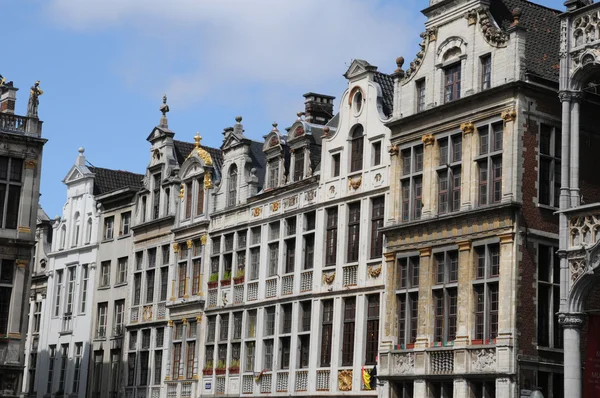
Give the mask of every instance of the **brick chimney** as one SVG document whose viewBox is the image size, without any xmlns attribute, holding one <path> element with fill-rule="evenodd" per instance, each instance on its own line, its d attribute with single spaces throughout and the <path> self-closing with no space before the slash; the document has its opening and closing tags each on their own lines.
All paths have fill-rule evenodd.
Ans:
<svg viewBox="0 0 600 398">
<path fill-rule="evenodd" d="M 310 123 L 325 125 L 334 116 L 333 111 L 334 108 L 333 101 L 336 97 L 310 92 L 303 95 L 305 99 L 305 120 Z"/>
<path fill-rule="evenodd" d="M 0 87 L 0 113 L 4 113 L 13 114 L 15 113 L 16 95 L 18 88 L 13 87 L 13 83 L 12 81 L 5 84 L 4 86 Z"/>
</svg>

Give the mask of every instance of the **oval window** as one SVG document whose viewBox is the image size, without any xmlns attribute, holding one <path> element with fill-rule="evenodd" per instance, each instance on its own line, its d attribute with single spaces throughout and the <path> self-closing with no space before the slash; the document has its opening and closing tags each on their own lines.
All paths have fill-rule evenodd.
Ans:
<svg viewBox="0 0 600 398">
<path fill-rule="evenodd" d="M 362 92 L 360 90 L 356 90 L 358 91 L 354 94 L 353 101 L 354 114 L 359 114 L 362 108 L 363 98 Z"/>
</svg>

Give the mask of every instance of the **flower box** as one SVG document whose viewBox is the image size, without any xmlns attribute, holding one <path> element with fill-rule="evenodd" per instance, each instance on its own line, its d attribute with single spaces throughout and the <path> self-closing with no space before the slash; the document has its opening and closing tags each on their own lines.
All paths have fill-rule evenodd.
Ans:
<svg viewBox="0 0 600 398">
<path fill-rule="evenodd" d="M 208 282 L 207 284 L 209 289 L 213 289 L 218 287 L 218 282 Z"/>
<path fill-rule="evenodd" d="M 233 278 L 235 286 L 236 285 L 243 284 L 245 280 L 245 276 L 240 276 L 242 277 L 235 277 Z"/>
<path fill-rule="evenodd" d="M 232 285 L 231 284 L 231 279 L 227 279 L 229 280 L 222 280 L 220 281 L 221 287 L 228 286 Z"/>
<path fill-rule="evenodd" d="M 239 374 L 239 367 L 230 367 L 229 369 L 229 373 L 232 374 Z"/>
<path fill-rule="evenodd" d="M 222 375 L 226 374 L 226 368 L 216 368 L 215 370 L 215 374 L 218 375 Z"/>
<path fill-rule="evenodd" d="M 203 369 L 203 375 L 207 376 L 208 375 L 212 375 L 213 373 L 213 369 Z"/>
</svg>

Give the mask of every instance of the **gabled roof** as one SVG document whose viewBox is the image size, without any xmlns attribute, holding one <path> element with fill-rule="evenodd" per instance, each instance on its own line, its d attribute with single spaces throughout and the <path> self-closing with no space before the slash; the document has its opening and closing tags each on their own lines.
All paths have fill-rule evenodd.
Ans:
<svg viewBox="0 0 600 398">
<path fill-rule="evenodd" d="M 490 3 L 490 11 L 494 19 L 503 29 L 507 29 L 514 21 L 512 13 L 517 8 L 521 10 L 520 26 L 526 28 L 525 60 L 526 72 L 554 81 L 558 81 L 559 75 L 559 58 L 560 26 L 559 11 L 536 4 L 526 0 L 497 0 Z"/>
<path fill-rule="evenodd" d="M 125 188 L 141 189 L 143 186 L 142 182 L 144 175 L 134 173 L 126 171 L 109 169 L 96 167 L 88 166 L 91 172 L 95 174 L 94 185 L 94 195 L 99 195 L 104 194 Z"/>
<path fill-rule="evenodd" d="M 185 142 L 183 141 L 173 140 L 175 151 L 176 157 L 179 165 L 181 166 L 188 157 L 192 151 L 195 147 L 194 143 Z M 215 148 L 210 147 L 201 145 L 202 148 L 208 152 L 213 160 L 213 166 L 219 174 L 223 164 L 223 157 L 221 149 Z"/>
<path fill-rule="evenodd" d="M 391 116 L 393 111 L 394 89 L 394 78 L 390 75 L 379 72 L 374 72 L 374 81 L 379 84 L 382 90 L 382 94 L 383 110 L 386 116 Z"/>
</svg>

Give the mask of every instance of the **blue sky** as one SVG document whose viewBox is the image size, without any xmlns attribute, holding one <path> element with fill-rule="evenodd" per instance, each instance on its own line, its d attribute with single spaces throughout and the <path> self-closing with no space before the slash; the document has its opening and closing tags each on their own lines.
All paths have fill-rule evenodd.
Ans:
<svg viewBox="0 0 600 398">
<path fill-rule="evenodd" d="M 235 116 L 242 115 L 246 136 L 259 140 L 270 130 L 273 120 L 286 127 L 294 122 L 296 112 L 303 109 L 303 94 L 311 90 L 340 97 L 346 85 L 343 75 L 353 58 L 362 58 L 378 66 L 380 71 L 390 73 L 395 69 L 395 58 L 402 54 L 408 61 L 414 57 L 425 20 L 419 11 L 429 5 L 427 0 L 139 0 L 2 0 L 4 41 L 0 74 L 19 87 L 17 113 L 25 115 L 29 88 L 39 78 L 44 94 L 40 99 L 39 115 L 44 122 L 43 136 L 49 140 L 44 149 L 41 203 L 51 218 L 60 213 L 66 198 L 66 188 L 61 182 L 75 160 L 78 147 L 85 146 L 87 159 L 96 166 L 143 173 L 149 160 L 149 144 L 144 140 L 160 118 L 159 108 L 163 92 L 169 96 L 169 125 L 178 139 L 192 141 L 197 130 L 203 137 L 203 145 L 221 146 L 223 128 L 233 125 Z M 563 10 L 563 0 L 539 0 L 547 6 Z"/>
</svg>

